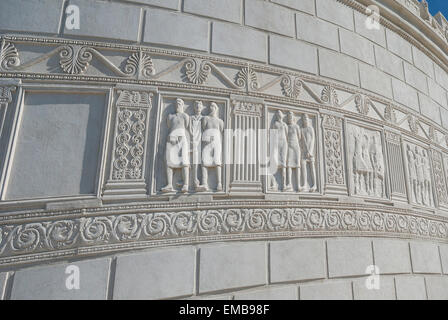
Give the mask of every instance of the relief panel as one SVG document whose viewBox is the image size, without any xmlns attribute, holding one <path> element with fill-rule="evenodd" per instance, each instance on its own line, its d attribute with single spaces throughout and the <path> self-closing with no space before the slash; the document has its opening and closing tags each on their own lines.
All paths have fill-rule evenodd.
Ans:
<svg viewBox="0 0 448 320">
<path fill-rule="evenodd" d="M 347 136 L 346 140 L 347 148 L 348 178 L 350 182 L 350 194 L 358 196 L 380 198 L 387 198 L 386 182 L 386 170 L 385 159 L 383 149 L 382 135 L 381 131 L 348 122 L 347 125 Z"/>
<path fill-rule="evenodd" d="M 155 188 L 157 193 L 163 194 L 188 193 L 221 193 L 225 191 L 224 169 L 225 128 L 226 102 L 221 99 L 213 100 L 204 97 L 164 96 L 161 101 L 161 112 L 159 120 L 159 130 L 156 165 L 154 172 L 156 180 Z"/>
<path fill-rule="evenodd" d="M 269 162 L 267 180 L 267 188 L 268 192 L 296 192 L 313 193 L 318 191 L 318 168 L 317 135 L 317 119 L 315 114 L 289 111 L 282 109 L 269 108 L 267 115 L 269 146 Z"/>
</svg>

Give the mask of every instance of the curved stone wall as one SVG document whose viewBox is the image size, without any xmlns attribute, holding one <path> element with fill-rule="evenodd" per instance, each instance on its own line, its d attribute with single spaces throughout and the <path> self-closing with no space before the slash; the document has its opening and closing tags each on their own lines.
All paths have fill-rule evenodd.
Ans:
<svg viewBox="0 0 448 320">
<path fill-rule="evenodd" d="M 200 298 L 388 298 L 446 298 L 448 219 L 448 62 L 447 23 L 443 15 L 430 16 L 424 3 L 415 1 L 325 0 L 200 0 L 70 1 L 3 0 L 0 5 L 0 174 L 0 298 L 66 297 L 89 298 Z M 65 267 L 74 264 L 81 269 L 82 291 L 65 289 Z M 380 270 L 381 290 L 366 290 L 366 270 L 374 264 Z M 380 12 L 378 24 L 370 28 L 366 7 L 373 4 Z M 79 29 L 70 26 L 79 11 Z"/>
</svg>

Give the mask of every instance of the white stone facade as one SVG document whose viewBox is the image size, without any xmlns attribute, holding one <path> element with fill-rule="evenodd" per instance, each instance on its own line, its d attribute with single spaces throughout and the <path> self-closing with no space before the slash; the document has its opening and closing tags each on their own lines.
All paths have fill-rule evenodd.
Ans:
<svg viewBox="0 0 448 320">
<path fill-rule="evenodd" d="M 441 14 L 433 18 L 419 1 L 381 1 L 378 29 L 367 29 L 365 2 L 352 0 L 135 0 L 131 1 L 71 0 L 2 0 L 0 10 L 0 299 L 65 298 L 111 299 L 203 299 L 448 299 L 448 23 Z M 79 266 L 82 289 L 70 291 L 65 286 L 66 266 Z M 379 268 L 381 285 L 379 291 L 366 288 L 366 269 L 373 264 Z M 65 24 L 68 4 L 80 8 L 80 29 L 68 29 Z"/>
</svg>

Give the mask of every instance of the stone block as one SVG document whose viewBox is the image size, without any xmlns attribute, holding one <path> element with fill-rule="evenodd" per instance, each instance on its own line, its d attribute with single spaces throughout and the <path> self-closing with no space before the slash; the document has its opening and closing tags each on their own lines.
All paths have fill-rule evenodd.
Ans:
<svg viewBox="0 0 448 320">
<path fill-rule="evenodd" d="M 436 244 L 429 242 L 410 242 L 411 250 L 411 254 L 413 273 L 441 273 L 441 265 L 438 247 Z"/>
<path fill-rule="evenodd" d="M 126 4 L 114 3 L 86 0 L 70 0 L 69 4 L 78 6 L 80 11 L 80 29 L 74 29 L 70 30 L 64 27 L 63 34 L 99 38 L 110 38 L 131 41 L 137 41 L 138 39 L 140 24 L 140 15 L 142 8 Z"/>
<path fill-rule="evenodd" d="M 447 102 L 447 94 L 445 90 L 433 80 L 429 78 L 428 77 L 428 82 L 429 96 L 440 105 L 446 108 L 448 107 Z"/>
<path fill-rule="evenodd" d="M 245 0 L 245 24 L 250 26 L 268 31 L 293 37 L 295 34 L 294 16 L 292 11 L 288 9 L 266 1 L 258 0 Z"/>
<path fill-rule="evenodd" d="M 281 287 L 271 287 L 264 289 L 260 290 L 258 289 L 253 291 L 245 292 L 237 292 L 234 296 L 234 300 L 298 300 L 298 286 L 283 286 Z"/>
<path fill-rule="evenodd" d="M 375 62 L 373 44 L 368 40 L 360 36 L 353 32 L 341 29 L 339 31 L 340 36 L 341 52 L 345 53 L 355 58 L 365 62 L 373 65 Z"/>
<path fill-rule="evenodd" d="M 185 0 L 183 6 L 183 11 L 199 15 L 205 16 L 237 23 L 240 23 L 242 19 L 242 4 L 241 0 L 228 0 L 224 1 L 220 0 Z"/>
<path fill-rule="evenodd" d="M 422 72 L 410 64 L 405 62 L 404 65 L 405 79 L 406 83 L 407 83 L 416 89 L 428 95 L 428 91 L 427 76 Z"/>
<path fill-rule="evenodd" d="M 293 0 L 272 0 L 271 2 L 275 3 L 294 9 L 305 12 L 311 14 L 315 14 L 315 1 L 313 0 L 299 0 L 301 1 Z"/>
<path fill-rule="evenodd" d="M 179 0 L 123 0 L 126 1 L 137 3 L 140 3 L 150 5 L 152 5 L 165 8 L 172 9 L 176 10 L 179 9 Z"/>
<path fill-rule="evenodd" d="M 351 283 L 350 281 L 340 281 L 340 282 L 318 283 L 320 284 L 304 285 L 300 286 L 300 300 L 352 300 L 353 298 Z"/>
<path fill-rule="evenodd" d="M 436 64 L 434 64 L 435 74 L 435 79 L 444 89 L 448 90 L 448 73 L 439 66 Z"/>
<path fill-rule="evenodd" d="M 0 21 L 0 30 L 9 31 L 39 32 L 43 33 L 56 34 L 59 32 L 59 26 L 63 8 L 63 0 L 1 0 Z"/>
<path fill-rule="evenodd" d="M 448 274 L 448 245 L 446 244 L 441 244 L 440 246 L 439 244 L 440 259 L 441 257 L 442 270 L 443 274 Z"/>
<path fill-rule="evenodd" d="M 209 22 L 203 18 L 155 9 L 147 10 L 143 41 L 149 43 L 159 44 L 186 48 L 203 51 L 208 51 L 209 47 Z"/>
<path fill-rule="evenodd" d="M 396 300 L 395 291 L 395 285 L 393 277 L 379 277 L 379 289 L 371 288 L 369 289 L 366 284 L 366 278 L 359 279 L 353 282 L 353 291 L 355 300 Z"/>
<path fill-rule="evenodd" d="M 116 268 L 113 299 L 158 299 L 179 297 L 193 294 L 195 278 L 195 251 L 193 247 L 183 247 L 181 248 L 157 250 L 137 254 L 123 255 L 118 256 L 116 262 Z"/>
<path fill-rule="evenodd" d="M 200 253 L 199 289 L 200 293 L 243 287 L 262 285 L 266 283 L 266 248 L 264 243 L 247 243 L 245 244 L 213 245 L 202 247 Z"/>
<path fill-rule="evenodd" d="M 358 67 L 356 61 L 348 56 L 320 48 L 318 51 L 319 57 L 319 66 L 320 74 L 323 76 L 342 81 L 350 84 L 357 85 L 359 84 L 359 80 Z"/>
<path fill-rule="evenodd" d="M 369 39 L 374 42 L 383 47 L 386 47 L 386 41 L 385 30 L 383 26 L 381 24 L 379 29 L 368 28 L 366 24 L 366 23 L 368 16 L 356 11 L 354 12 L 355 22 L 355 30 L 356 32 L 364 37 Z"/>
<path fill-rule="evenodd" d="M 446 129 L 448 129 L 448 110 L 444 109 L 445 108 L 440 108 L 441 114 L 441 118 L 442 126 Z"/>
<path fill-rule="evenodd" d="M 378 69 L 382 70 L 382 71 L 391 75 L 401 80 L 404 80 L 403 60 L 398 57 L 387 50 L 383 48 L 378 46 L 374 46 L 375 48 L 376 65 Z"/>
<path fill-rule="evenodd" d="M 448 277 L 444 276 L 427 276 L 426 278 L 425 276 L 426 288 L 429 301 L 430 300 L 448 300 Z"/>
<path fill-rule="evenodd" d="M 419 96 L 420 108 L 422 115 L 423 115 L 435 122 L 441 125 L 441 121 L 440 108 L 432 99 L 427 96 L 423 94 L 419 93 L 418 96 Z"/>
<path fill-rule="evenodd" d="M 365 275 L 367 267 L 373 264 L 371 241 L 366 239 L 331 239 L 327 241 L 327 250 L 329 274 L 331 278 L 335 277 L 356 276 Z"/>
<path fill-rule="evenodd" d="M 315 74 L 317 73 L 317 49 L 310 45 L 300 41 L 279 36 L 272 35 L 269 37 L 270 45 L 270 52 L 269 59 L 271 64 L 294 69 Z M 300 59 L 296 58 L 300 56 Z"/>
<path fill-rule="evenodd" d="M 432 60 L 425 54 L 420 50 L 413 46 L 412 49 L 414 64 L 414 65 L 428 76 L 432 78 L 433 79 L 435 78 L 434 69 L 434 64 Z"/>
<path fill-rule="evenodd" d="M 394 100 L 401 104 L 414 110 L 420 112 L 419 108 L 417 91 L 413 88 L 405 83 L 399 80 L 392 78 L 392 82 L 393 94 Z"/>
<path fill-rule="evenodd" d="M 276 282 L 321 279 L 326 277 L 326 263 L 325 244 L 323 240 L 288 240 L 286 241 L 275 241 L 270 243 L 270 281 L 274 283 Z"/>
<path fill-rule="evenodd" d="M 386 36 L 388 49 L 400 57 L 412 63 L 412 48 L 409 42 L 394 32 L 389 30 L 390 29 L 386 29 Z"/>
<path fill-rule="evenodd" d="M 323 19 L 341 26 L 350 30 L 354 30 L 353 10 L 347 6 L 341 3 L 334 0 L 316 0 L 316 8 L 317 16 Z"/>
<path fill-rule="evenodd" d="M 360 81 L 361 87 L 368 90 L 388 98 L 392 98 L 392 89 L 391 80 L 390 76 L 382 72 L 375 68 L 365 64 L 361 63 L 359 64 L 360 72 Z"/>
<path fill-rule="evenodd" d="M 33 299 L 56 300 L 102 299 L 106 299 L 109 281 L 110 267 L 110 259 L 95 259 L 62 264 L 51 265 L 27 268 L 15 272 L 12 288 L 11 299 L 16 300 L 29 300 Z M 76 289 L 76 279 L 77 274 L 79 277 L 79 289 Z"/>
<path fill-rule="evenodd" d="M 339 51 L 338 29 L 335 25 L 307 14 L 300 13 L 296 13 L 296 25 L 298 38 L 333 50 Z"/>
<path fill-rule="evenodd" d="M 244 27 L 239 26 L 226 23 L 217 22 L 213 22 L 212 33 L 212 47 L 211 51 L 214 53 L 227 55 L 265 62 L 267 61 L 267 35 L 263 32 Z"/>
<path fill-rule="evenodd" d="M 0 300 L 1 300 L 5 299 L 6 295 L 6 289 L 7 283 L 8 273 L 4 272 L 5 273 L 0 273 Z"/>
<path fill-rule="evenodd" d="M 379 273 L 382 274 L 411 273 L 411 262 L 408 242 L 399 240 L 378 239 L 373 241 L 373 245 L 375 265 L 379 268 Z"/>
<path fill-rule="evenodd" d="M 425 300 L 427 299 L 426 295 L 425 282 L 423 277 L 409 276 L 399 276 L 395 278 L 396 293 L 398 300 Z"/>
</svg>

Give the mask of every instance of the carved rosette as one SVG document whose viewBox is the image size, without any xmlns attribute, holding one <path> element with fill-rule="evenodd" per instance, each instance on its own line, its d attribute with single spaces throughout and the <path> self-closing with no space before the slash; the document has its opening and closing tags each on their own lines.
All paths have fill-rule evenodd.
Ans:
<svg viewBox="0 0 448 320">
<path fill-rule="evenodd" d="M 111 180 L 142 179 L 144 172 L 144 155 L 147 126 L 147 120 L 151 106 L 151 93 L 140 91 L 118 90 L 118 97 L 116 105 L 117 109 L 113 156 L 112 163 Z"/>
<path fill-rule="evenodd" d="M 325 179 L 327 184 L 341 185 L 345 184 L 344 174 L 343 155 L 342 125 L 342 119 L 331 115 L 324 115 L 323 118 L 324 152 L 325 158 Z"/>
</svg>

